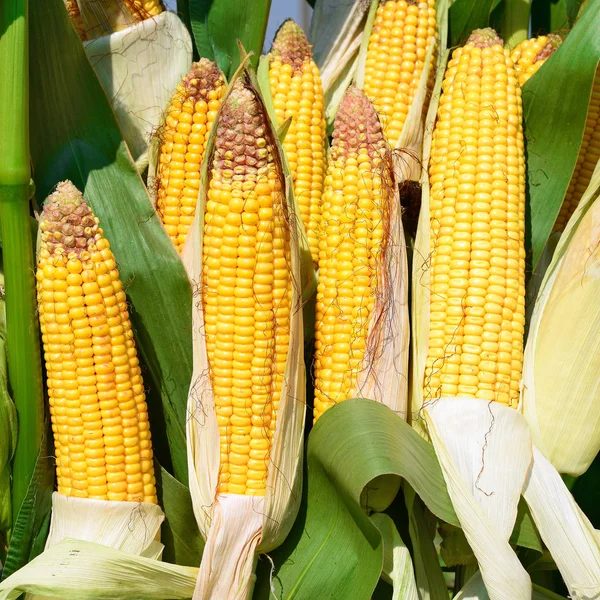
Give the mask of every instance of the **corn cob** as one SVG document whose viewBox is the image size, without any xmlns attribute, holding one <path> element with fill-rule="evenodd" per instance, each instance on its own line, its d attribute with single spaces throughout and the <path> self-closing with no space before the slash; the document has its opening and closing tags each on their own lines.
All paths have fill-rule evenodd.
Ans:
<svg viewBox="0 0 600 600">
<path fill-rule="evenodd" d="M 313 262 L 318 263 L 318 230 L 321 213 L 321 198 L 325 167 L 325 148 L 324 143 L 326 132 L 323 92 L 319 70 L 312 57 L 311 48 L 302 29 L 293 20 L 287 20 L 278 31 L 270 53 L 269 78 L 276 117 L 279 125 L 291 116 L 293 120 L 283 143 L 292 175 L 296 201 L 306 231 Z"/>
<path fill-rule="evenodd" d="M 164 8 L 161 0 L 65 0 L 69 15 L 73 21 L 74 28 L 85 36 L 81 39 L 94 39 L 123 29 L 158 15 L 163 12 Z"/>
<path fill-rule="evenodd" d="M 523 86 L 530 77 L 535 74 L 544 63 L 559 46 L 563 42 L 558 34 L 549 34 L 550 35 L 525 40 L 516 46 L 511 53 L 511 59 L 513 60 L 519 81 L 519 85 Z"/>
<path fill-rule="evenodd" d="M 380 258 L 383 254 L 387 237 L 386 227 L 389 197 L 389 185 L 384 160 L 387 147 L 379 120 L 372 104 L 358 88 L 350 87 L 340 105 L 335 122 L 331 149 L 323 196 L 323 216 L 319 251 L 319 280 L 317 292 L 315 335 L 315 420 L 334 404 L 347 399 L 354 387 L 365 357 L 370 351 L 369 324 L 378 292 Z"/>
<path fill-rule="evenodd" d="M 512 60 L 494 30 L 474 30 L 464 47 L 456 49 L 446 70 L 433 138 L 430 163 L 431 296 L 429 346 L 424 385 L 424 398 L 464 396 L 493 400 L 514 406 L 518 399 L 523 357 L 524 309 L 524 239 L 525 173 L 521 94 Z"/>
<path fill-rule="evenodd" d="M 181 252 L 194 218 L 200 183 L 200 169 L 209 136 L 226 87 L 224 77 L 213 62 L 203 58 L 193 65 L 178 87 L 168 109 L 159 156 L 158 175 L 157 212 L 169 236 L 177 248 Z"/>
<path fill-rule="evenodd" d="M 368 45 L 365 70 L 364 92 L 373 103 L 380 117 L 386 137 L 392 148 L 396 146 L 418 87 L 429 45 L 437 42 L 437 29 L 435 0 L 381 0 L 376 13 Z"/>
<path fill-rule="evenodd" d="M 82 19 L 77 0 L 65 0 L 65 4 L 70 19 L 73 27 L 76 32 L 82 41 L 87 40 L 86 29 Z"/>
<path fill-rule="evenodd" d="M 264 107 L 252 88 L 238 78 L 221 111 L 215 142 L 214 156 L 210 165 L 203 242 L 203 303 L 207 351 L 220 435 L 220 459 L 219 492 L 252 495 L 264 495 L 270 454 L 290 339 L 290 313 L 292 282 L 290 271 L 290 235 L 286 210 L 282 169 L 276 158 L 274 142 L 267 137 L 268 124 Z"/>
<path fill-rule="evenodd" d="M 594 80 L 583 137 L 576 164 L 565 198 L 554 227 L 554 231 L 563 231 L 589 184 L 594 170 L 600 158 L 600 71 L 597 71 Z"/>
<path fill-rule="evenodd" d="M 110 246 L 91 210 L 72 183 L 66 181 L 59 184 L 45 205 L 40 224 L 41 239 L 36 276 L 40 319 L 45 356 L 52 426 L 54 434 L 59 494 L 103 500 L 157 502 L 150 431 L 143 383 L 123 287 Z"/>
</svg>

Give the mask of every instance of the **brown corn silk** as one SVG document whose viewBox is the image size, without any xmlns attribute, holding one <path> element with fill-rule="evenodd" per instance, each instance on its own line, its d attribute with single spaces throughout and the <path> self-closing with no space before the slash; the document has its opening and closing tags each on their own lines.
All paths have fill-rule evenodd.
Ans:
<svg viewBox="0 0 600 600">
<path fill-rule="evenodd" d="M 318 243 L 321 212 L 321 198 L 325 168 L 325 143 L 326 127 L 323 91 L 319 70 L 312 57 L 311 48 L 302 29 L 292 20 L 287 20 L 278 31 L 270 52 L 269 79 L 277 122 L 280 126 L 291 116 L 292 121 L 282 144 L 285 150 L 293 180 L 296 203 L 306 232 L 313 261 L 318 263 Z"/>
<path fill-rule="evenodd" d="M 395 148 L 399 140 L 411 106 L 416 95 L 429 46 L 433 43 L 437 45 L 437 28 L 435 0 L 381 0 L 377 9 L 368 45 L 365 68 L 364 91 L 377 110 L 387 139 L 391 147 Z M 432 54 L 432 66 L 429 84 L 433 86 L 435 57 L 435 50 Z"/>
<path fill-rule="evenodd" d="M 351 85 L 341 103 L 336 117 L 323 197 L 322 224 L 319 248 L 319 276 L 316 311 L 314 375 L 315 379 L 315 420 L 334 404 L 352 397 L 357 387 L 357 382 L 364 377 L 381 350 L 386 332 L 377 326 L 377 317 L 385 308 L 387 290 L 385 280 L 391 209 L 394 198 L 391 154 L 374 107 L 363 92 Z"/>
<path fill-rule="evenodd" d="M 424 382 L 424 401 L 445 397 L 475 397 L 517 406 L 523 358 L 524 308 L 524 264 L 525 168 L 523 142 L 521 93 L 513 63 L 501 40 L 492 29 L 475 30 L 465 45 L 455 50 L 446 70 L 433 137 L 429 168 L 430 190 L 430 243 L 431 291 L 429 345 Z"/>
<path fill-rule="evenodd" d="M 257 92 L 240 77 L 222 107 L 217 128 L 213 155 L 209 165 L 209 177 L 204 224 L 202 294 L 207 352 L 220 436 L 220 452 L 219 493 L 264 495 L 271 447 L 277 421 L 277 415 L 290 340 L 290 312 L 292 289 L 290 258 L 290 227 L 284 193 L 285 183 L 274 140 L 270 139 L 266 112 Z"/>
<path fill-rule="evenodd" d="M 224 77 L 213 61 L 203 58 L 199 62 L 193 63 L 189 71 L 178 86 L 169 106 L 163 127 L 160 132 L 161 139 L 156 180 L 157 192 L 156 210 L 167 233 L 180 253 L 194 219 L 200 184 L 200 171 L 210 132 L 218 111 L 226 86 Z"/>
<path fill-rule="evenodd" d="M 563 39 L 557 34 L 549 34 L 550 35 L 525 40 L 519 44 L 512 50 L 511 55 L 518 77 L 520 86 L 523 86 L 541 67 L 544 63 L 561 44 Z"/>
<path fill-rule="evenodd" d="M 151 439 L 143 382 L 127 308 L 126 298 L 110 245 L 91 210 L 73 184 L 65 180 L 47 200 L 41 218 L 37 273 L 38 306 L 46 366 L 48 391 L 55 446 L 58 492 L 67 496 L 105 500 L 157 502 Z"/>
<path fill-rule="evenodd" d="M 574 172 L 554 227 L 554 231 L 563 231 L 589 185 L 596 165 L 600 159 L 600 70 L 597 70 L 594 78 L 584 132 Z"/>
<path fill-rule="evenodd" d="M 164 11 L 162 0 L 64 0 L 74 28 L 82 40 L 91 40 L 126 28 L 140 22 L 158 15 Z"/>
</svg>

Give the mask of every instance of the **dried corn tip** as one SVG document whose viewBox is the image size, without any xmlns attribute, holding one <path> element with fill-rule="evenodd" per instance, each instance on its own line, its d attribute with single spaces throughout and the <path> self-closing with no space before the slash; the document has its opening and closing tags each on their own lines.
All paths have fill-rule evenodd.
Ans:
<svg viewBox="0 0 600 600">
<path fill-rule="evenodd" d="M 284 194 L 283 172 L 277 157 L 275 144 L 268 136 L 268 117 L 261 101 L 249 85 L 238 79 L 221 110 L 209 172 L 209 181 L 204 226 L 203 251 L 203 304 L 207 352 L 220 434 L 220 457 L 219 492 L 252 495 L 264 495 L 270 454 L 290 340 L 290 312 L 292 285 L 290 270 L 290 232 Z"/>
<path fill-rule="evenodd" d="M 582 140 L 574 172 L 554 227 L 554 231 L 563 231 L 590 183 L 592 175 L 600 157 L 600 69 L 595 76 Z"/>
<path fill-rule="evenodd" d="M 323 196 L 322 225 L 319 249 L 319 279 L 317 295 L 315 334 L 315 419 L 331 406 L 350 397 L 363 366 L 363 361 L 370 353 L 369 324 L 378 292 L 380 258 L 386 242 L 387 205 L 391 198 L 388 179 L 391 159 L 375 109 L 363 92 L 352 85 L 348 90 L 339 107 L 334 126 L 333 138 Z"/>
<path fill-rule="evenodd" d="M 517 406 L 523 358 L 524 308 L 525 163 L 522 124 L 521 92 L 509 53 L 493 30 L 476 30 L 463 48 L 455 50 L 446 70 L 433 137 L 429 169 L 430 189 L 431 289 L 429 346 L 424 383 L 424 400 L 442 397 L 474 397 Z"/>
<path fill-rule="evenodd" d="M 145 393 L 124 291 L 110 246 L 83 196 L 68 180 L 59 184 L 45 205 L 40 222 L 41 241 L 36 278 L 40 321 L 47 373 L 48 392 L 55 449 L 59 493 L 68 496 L 105 500 L 157 502 L 151 439 Z"/>
<path fill-rule="evenodd" d="M 435 0 L 381 0 L 377 9 L 367 51 L 365 70 L 364 91 L 376 108 L 381 120 L 386 137 L 392 147 L 396 147 L 419 84 L 429 46 L 433 43 L 437 43 L 437 28 Z"/>
<path fill-rule="evenodd" d="M 321 215 L 321 198 L 325 167 L 325 146 L 326 124 L 322 84 L 318 68 L 312 57 L 311 48 L 302 29 L 293 20 L 287 20 L 278 31 L 270 53 L 269 78 L 277 121 L 279 125 L 291 117 L 292 121 L 283 143 L 293 179 L 295 197 L 300 215 L 305 228 L 313 261 L 318 263 L 318 231 Z"/>
<path fill-rule="evenodd" d="M 511 59 L 513 60 L 520 84 L 522 87 L 530 77 L 535 74 L 544 63 L 561 44 L 562 40 L 560 36 L 556 34 L 548 34 L 550 35 L 525 40 L 516 46 L 511 53 Z"/>
<path fill-rule="evenodd" d="M 83 22 L 77 1 L 78 0 L 64 0 L 71 23 L 75 31 L 82 41 L 85 41 L 87 38 L 86 33 L 86 29 Z"/>
<path fill-rule="evenodd" d="M 203 58 L 193 65 L 178 87 L 171 101 L 162 134 L 157 175 L 157 212 L 169 236 L 177 248 L 181 252 L 194 219 L 200 183 L 200 170 L 212 126 L 217 114 L 226 86 L 224 76 L 212 61 Z"/>
</svg>

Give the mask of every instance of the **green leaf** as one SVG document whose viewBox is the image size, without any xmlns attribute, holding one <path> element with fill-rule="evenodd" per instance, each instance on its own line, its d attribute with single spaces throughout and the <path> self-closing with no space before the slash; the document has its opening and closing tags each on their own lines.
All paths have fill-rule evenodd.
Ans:
<svg viewBox="0 0 600 600">
<path fill-rule="evenodd" d="M 533 0 L 532 7 L 531 31 L 536 35 L 550 33 L 556 31 L 569 29 L 573 24 L 578 14 L 580 8 L 585 0 Z"/>
<path fill-rule="evenodd" d="M 494 6 L 494 0 L 455 0 L 450 7 L 449 12 L 449 30 L 450 42 L 449 47 L 459 45 L 465 42 L 467 38 L 471 33 L 473 29 L 487 27 L 489 24 L 491 12 Z"/>
<path fill-rule="evenodd" d="M 188 0 L 193 35 L 199 55 L 214 60 L 228 78 L 234 73 L 240 63 L 238 40 L 242 43 L 246 51 L 255 53 L 250 62 L 255 69 L 262 51 L 271 4 L 271 0 L 254 0 L 247 2 L 236 0 Z"/>
<path fill-rule="evenodd" d="M 502 28 L 500 33 L 504 40 L 507 47 L 511 49 L 528 37 L 531 7 L 531 0 L 504 0 Z"/>
<path fill-rule="evenodd" d="M 159 503 L 165 514 L 166 518 L 161 529 L 161 542 L 165 546 L 162 557 L 164 561 L 181 565 L 197 567 L 199 566 L 204 546 L 204 542 L 198 528 L 194 514 L 191 497 L 188 488 L 179 482 L 161 467 L 157 465 L 157 481 L 159 492 Z"/>
<path fill-rule="evenodd" d="M 6 323 L 4 293 L 4 277 L 0 273 L 0 534 L 7 539 L 12 526 L 11 493 L 11 475 L 10 462 L 15 451 L 17 435 L 17 419 L 16 410 L 8 390 L 6 344 Z"/>
<path fill-rule="evenodd" d="M 529 230 L 526 239 L 531 255 L 531 266 L 535 268 L 541 256 L 561 206 L 575 166 L 583 134 L 591 91 L 597 64 L 600 59 L 600 37 L 596 34 L 600 26 L 600 2 L 591 2 L 587 7 L 571 32 L 560 47 L 548 60 L 542 69 L 526 83 L 523 89 L 523 106 L 527 156 L 527 175 L 530 200 Z"/>
<path fill-rule="evenodd" d="M 268 560 L 261 560 L 255 598 L 268 598 L 270 593 L 287 599 L 338 598 L 369 598 L 381 573 L 382 549 L 381 538 L 366 515 L 372 510 L 381 511 L 388 506 L 396 494 L 401 477 L 405 479 L 438 518 L 457 526 L 458 522 L 447 493 L 441 470 L 432 446 L 391 410 L 383 405 L 366 399 L 352 399 L 334 406 L 319 419 L 309 436 L 307 452 L 307 482 L 299 515 L 285 543 L 271 554 L 273 574 Z M 516 527 L 512 541 L 521 545 L 539 547 L 539 537 Z M 329 565 L 325 571 L 319 565 Z"/>
<path fill-rule="evenodd" d="M 22 567 L 43 551 L 50 523 L 51 501 L 54 484 L 54 462 L 48 451 L 48 437 L 44 436 L 38 451 L 33 475 L 29 484 L 25 498 L 15 520 L 2 576 L 3 580 Z M 50 427 L 46 427 L 47 432 Z"/>
<path fill-rule="evenodd" d="M 82 190 L 111 244 L 132 309 L 131 316 L 139 350 L 150 375 L 145 381 L 152 391 L 148 398 L 156 450 L 160 432 L 169 443 L 170 456 L 157 455 L 163 465 L 172 464 L 174 474 L 179 481 L 187 483 L 187 457 L 185 439 L 186 404 L 192 369 L 191 337 L 192 333 L 190 308 L 192 304 L 191 289 L 181 261 L 153 209 L 147 192 L 123 141 L 109 103 L 88 62 L 80 42 L 69 22 L 62 0 L 30 0 L 31 24 L 31 66 L 32 154 L 38 198 L 42 201 L 56 183 L 68 177 Z M 162 402 L 154 402 L 155 395 Z"/>
</svg>

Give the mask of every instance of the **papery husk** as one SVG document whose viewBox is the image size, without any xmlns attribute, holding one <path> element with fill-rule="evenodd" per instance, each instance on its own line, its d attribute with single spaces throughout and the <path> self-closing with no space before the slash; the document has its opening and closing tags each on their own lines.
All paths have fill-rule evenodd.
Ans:
<svg viewBox="0 0 600 600">
<path fill-rule="evenodd" d="M 111 501 L 72 497 L 54 492 L 52 496 L 52 513 L 49 531 L 43 555 L 52 556 L 54 546 L 67 539 L 90 542 L 134 555 L 159 561 L 164 547 L 160 542 L 160 528 L 165 517 L 161 508 L 156 504 L 144 502 Z M 26 600 L 45 600 L 43 596 L 31 595 Z M 23 580 L 22 569 L 16 573 Z M 32 575 L 32 583 L 36 582 Z"/>
<path fill-rule="evenodd" d="M 411 382 L 410 395 L 410 421 L 413 426 L 423 437 L 428 438 L 421 411 L 424 400 L 423 395 L 423 384 L 428 351 L 430 318 L 430 217 L 429 198 L 430 194 L 428 168 L 431 151 L 432 137 L 446 65 L 450 53 L 447 49 L 441 58 L 425 123 L 426 134 L 423 144 L 423 167 L 421 173 L 421 205 L 413 252 L 412 269 L 412 300 L 411 304 L 412 334 Z"/>
<path fill-rule="evenodd" d="M 248 598 L 252 588 L 252 575 L 256 554 L 269 551 L 281 544 L 290 530 L 298 511 L 301 497 L 303 432 L 305 412 L 305 370 L 303 356 L 303 339 L 300 241 L 297 229 L 292 228 L 290 240 L 293 303 L 290 312 L 290 341 L 276 428 L 271 451 L 265 496 L 261 498 L 230 494 L 217 494 L 220 454 L 218 429 L 203 330 L 204 326 L 201 293 L 203 229 L 209 166 L 212 155 L 221 108 L 211 132 L 202 166 L 200 189 L 194 224 L 183 250 L 183 261 L 196 293 L 192 302 L 194 367 L 188 402 L 187 439 L 190 489 L 196 520 L 206 543 L 194 598 L 223 599 L 222 590 L 230 590 L 232 599 Z M 237 78 L 242 77 L 258 91 L 256 79 L 246 68 L 248 56 L 243 56 L 241 65 L 232 78 L 221 104 L 223 108 Z M 292 224 L 301 221 L 289 200 L 292 180 L 283 162 L 286 193 Z M 268 134 L 282 156 L 282 150 L 271 122 Z"/>
<path fill-rule="evenodd" d="M 35 594 L 34 598 L 58 598 L 65 600 L 160 600 L 189 599 L 192 594 L 198 570 L 194 568 L 165 563 L 98 544 L 74 539 L 66 539 L 34 559 L 25 566 L 0 583 L 0 600 L 17 600 L 23 592 Z"/>
<path fill-rule="evenodd" d="M 448 14 L 448 0 L 436 0 L 436 12 L 439 44 L 433 41 L 429 44 L 418 86 L 399 138 L 394 149 L 396 177 L 399 184 L 408 181 L 421 182 L 423 166 L 423 142 L 426 114 L 425 108 L 430 98 L 431 71 L 439 69 L 447 48 Z M 354 76 L 354 81 L 359 88 L 363 90 L 368 46 L 377 10 L 380 0 L 372 0 L 371 6 L 364 29 L 363 37 Z"/>
<path fill-rule="evenodd" d="M 529 334 L 525 350 L 521 409 L 531 429 L 533 440 L 543 454 L 559 472 L 574 476 L 584 473 L 600 450 L 600 303 L 600 170 L 597 166 L 589 186 L 560 239 L 541 285 L 533 311 Z"/>
<path fill-rule="evenodd" d="M 85 50 L 92 66 L 111 103 L 124 138 L 139 170 L 143 171 L 148 162 L 146 154 L 151 136 L 157 131 L 170 100 L 180 80 L 188 71 L 192 62 L 192 41 L 187 29 L 175 13 L 164 11 L 157 16 L 116 32 L 84 43 Z"/>
<path fill-rule="evenodd" d="M 402 222 L 399 189 L 395 176 L 392 155 L 387 153 L 380 167 L 382 174 L 382 185 L 386 186 L 389 195 L 384 218 L 389 219 L 388 237 L 380 257 L 380 265 L 378 269 L 378 289 L 373 310 L 369 318 L 367 333 L 367 346 L 363 360 L 357 376 L 354 389 L 350 392 L 349 397 L 366 398 L 383 403 L 404 419 L 407 419 L 408 407 L 408 367 L 410 326 L 408 300 L 408 270 L 405 239 Z"/>
<path fill-rule="evenodd" d="M 339 0 L 317 0 L 313 11 L 309 35 L 309 40 L 312 45 L 314 59 L 320 70 L 324 93 L 327 94 L 357 53 L 362 41 L 364 24 L 371 4 L 371 0 L 357 0 L 350 2 L 339 2 Z"/>
</svg>

